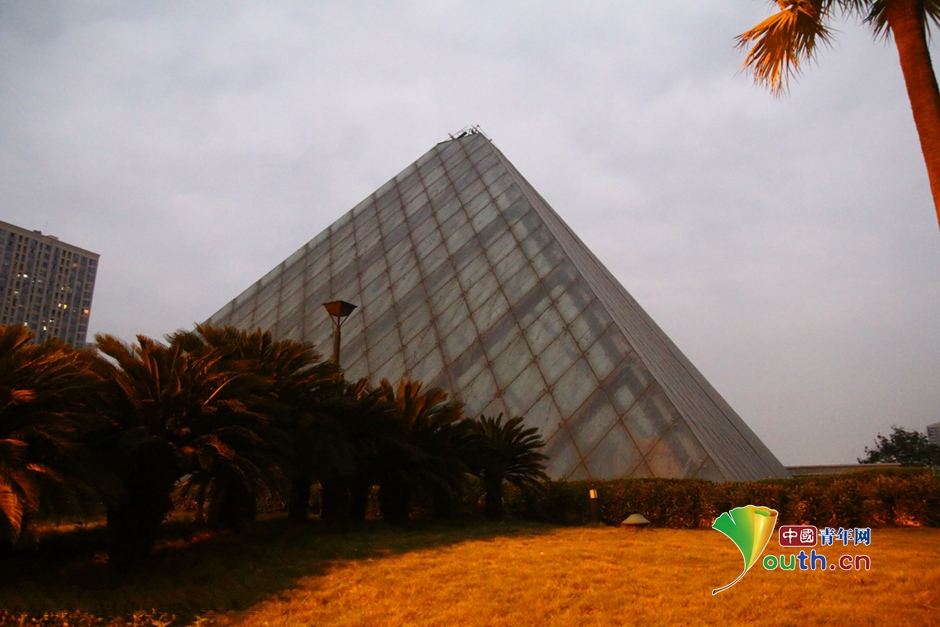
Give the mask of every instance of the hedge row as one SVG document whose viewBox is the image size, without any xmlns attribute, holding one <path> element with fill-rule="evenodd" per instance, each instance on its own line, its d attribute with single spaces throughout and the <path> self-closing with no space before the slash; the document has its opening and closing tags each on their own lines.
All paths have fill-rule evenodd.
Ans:
<svg viewBox="0 0 940 627">
<path fill-rule="evenodd" d="M 808 524 L 833 527 L 940 526 L 940 478 L 928 470 L 901 468 L 864 471 L 841 475 L 746 482 L 715 483 L 691 479 L 626 479 L 607 481 L 551 482 L 541 496 L 534 498 L 514 493 L 509 504 L 509 512 L 516 517 L 557 524 L 574 525 L 592 522 L 589 489 L 598 489 L 601 522 L 616 526 L 634 512 L 642 514 L 655 526 L 673 528 L 708 528 L 719 514 L 747 504 L 771 507 L 779 512 L 777 524 Z"/>
</svg>

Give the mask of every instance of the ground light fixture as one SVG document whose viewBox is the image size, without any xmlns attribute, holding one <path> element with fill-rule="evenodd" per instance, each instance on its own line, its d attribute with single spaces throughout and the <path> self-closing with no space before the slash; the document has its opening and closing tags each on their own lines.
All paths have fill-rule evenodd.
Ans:
<svg viewBox="0 0 940 627">
<path fill-rule="evenodd" d="M 594 522 L 600 522 L 600 507 L 597 489 L 591 488 L 589 491 L 591 516 Z"/>
<path fill-rule="evenodd" d="M 341 327 L 346 318 L 358 307 L 356 305 L 340 300 L 323 303 L 323 305 L 329 314 L 334 324 L 333 343 L 333 361 L 338 368 L 340 364 Z"/>
</svg>

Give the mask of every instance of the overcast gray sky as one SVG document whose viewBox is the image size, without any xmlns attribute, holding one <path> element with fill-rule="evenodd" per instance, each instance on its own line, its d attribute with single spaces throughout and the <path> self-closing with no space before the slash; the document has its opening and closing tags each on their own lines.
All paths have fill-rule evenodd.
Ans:
<svg viewBox="0 0 940 627">
<path fill-rule="evenodd" d="M 733 37 L 767 16 L 771 5 L 755 0 L 562 1 L 268 2 L 0 1 L 0 219 L 55 236 L 101 254 L 90 331 L 158 337 L 203 320 L 439 141 L 468 124 L 479 124 L 785 464 L 850 463 L 894 423 L 920 430 L 940 417 L 940 233 L 895 50 L 852 20 L 840 25 L 836 44 L 792 86 L 790 97 L 774 100 L 738 71 L 744 56 L 733 48 Z"/>
</svg>

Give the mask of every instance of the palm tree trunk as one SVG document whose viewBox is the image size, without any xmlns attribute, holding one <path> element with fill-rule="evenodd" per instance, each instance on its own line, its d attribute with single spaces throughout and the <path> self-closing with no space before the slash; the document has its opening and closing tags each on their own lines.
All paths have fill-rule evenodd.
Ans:
<svg viewBox="0 0 940 627">
<path fill-rule="evenodd" d="M 922 0 L 894 0 L 887 3 L 885 10 L 885 17 L 898 49 L 901 66 L 926 165 L 936 212 L 940 225 L 940 90 L 934 73 L 927 43 L 924 8 Z"/>
</svg>

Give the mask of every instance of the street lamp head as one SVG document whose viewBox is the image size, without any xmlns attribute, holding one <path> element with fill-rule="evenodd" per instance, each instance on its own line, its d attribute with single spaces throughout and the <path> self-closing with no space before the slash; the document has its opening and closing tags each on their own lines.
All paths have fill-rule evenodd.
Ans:
<svg viewBox="0 0 940 627">
<path fill-rule="evenodd" d="M 339 318 L 344 318 L 351 314 L 357 306 L 341 300 L 323 303 L 323 305 L 331 316 Z"/>
</svg>

